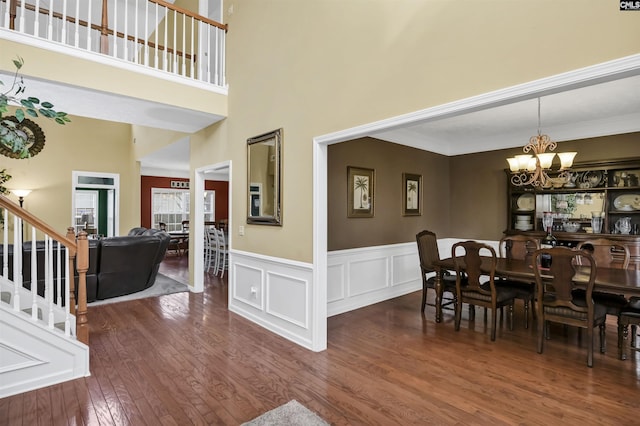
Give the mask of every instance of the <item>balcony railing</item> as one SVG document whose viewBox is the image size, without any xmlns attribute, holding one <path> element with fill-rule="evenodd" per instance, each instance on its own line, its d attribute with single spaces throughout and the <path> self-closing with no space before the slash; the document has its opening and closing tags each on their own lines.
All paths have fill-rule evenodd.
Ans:
<svg viewBox="0 0 640 426">
<path fill-rule="evenodd" d="M 121 60 L 222 87 L 226 87 L 225 72 L 225 38 L 227 26 L 160 0 L 0 0 L 0 28 L 81 49 L 110 56 Z"/>
</svg>

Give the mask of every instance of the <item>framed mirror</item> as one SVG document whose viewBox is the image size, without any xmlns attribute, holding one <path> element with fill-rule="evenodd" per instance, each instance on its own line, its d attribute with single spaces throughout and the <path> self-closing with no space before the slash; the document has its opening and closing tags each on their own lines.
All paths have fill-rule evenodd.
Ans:
<svg viewBox="0 0 640 426">
<path fill-rule="evenodd" d="M 248 200 L 247 215 L 247 223 L 253 224 L 282 225 L 281 200 L 282 140 L 283 130 L 279 129 L 247 139 Z"/>
</svg>

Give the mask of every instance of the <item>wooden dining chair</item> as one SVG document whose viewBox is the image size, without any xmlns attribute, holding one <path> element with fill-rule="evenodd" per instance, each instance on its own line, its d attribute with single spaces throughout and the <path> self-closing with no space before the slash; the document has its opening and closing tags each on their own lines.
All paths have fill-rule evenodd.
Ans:
<svg viewBox="0 0 640 426">
<path fill-rule="evenodd" d="M 627 269 L 630 261 L 630 252 L 627 246 L 617 241 L 605 238 L 598 238 L 580 242 L 575 248 L 579 250 L 585 250 L 591 254 L 595 262 L 597 267 Z M 618 330 L 619 338 L 622 331 L 620 328 L 620 317 L 621 311 L 628 303 L 627 298 L 622 294 L 617 294 L 594 291 L 593 296 L 594 302 L 603 305 L 606 309 L 606 313 L 616 317 L 618 321 Z M 579 293 L 584 291 L 580 290 Z"/>
<path fill-rule="evenodd" d="M 507 305 L 510 329 L 513 329 L 513 308 L 515 296 L 515 291 L 508 288 L 500 288 L 495 285 L 495 275 L 497 260 L 496 252 L 492 247 L 486 244 L 474 241 L 464 241 L 453 244 L 452 253 L 456 268 L 456 294 L 455 317 L 455 330 L 459 332 L 461 319 L 462 304 L 467 303 L 471 306 L 480 306 L 490 309 L 492 317 L 491 332 L 491 340 L 495 342 L 497 321 L 496 318 L 498 309 Z M 481 269 L 483 255 L 489 258 L 489 267 L 487 271 Z M 481 281 L 482 277 L 487 277 L 487 281 Z M 466 286 L 463 280 L 466 276 Z"/>
<path fill-rule="evenodd" d="M 627 350 L 632 349 L 636 351 L 640 351 L 640 347 L 638 347 L 637 330 L 638 325 L 640 325 L 640 297 L 632 297 L 627 305 L 621 309 L 618 322 L 618 339 L 619 357 L 622 361 L 627 359 Z M 631 341 L 629 345 L 629 325 L 631 325 Z"/>
<path fill-rule="evenodd" d="M 451 272 L 444 270 L 440 270 L 441 287 L 438 295 L 436 293 L 436 303 L 427 303 L 427 294 L 429 289 L 436 291 L 435 283 L 436 279 L 434 261 L 440 260 L 436 234 L 428 230 L 423 230 L 416 235 L 420 266 L 423 286 L 422 291 L 422 297 L 421 312 L 424 312 L 426 305 L 432 306 L 436 307 L 436 322 L 441 322 L 442 309 L 450 305 L 454 305 L 456 296 L 456 277 Z M 444 299 L 444 293 L 448 293 L 450 297 Z"/>
<path fill-rule="evenodd" d="M 543 353 L 543 342 L 545 338 L 549 339 L 549 322 L 553 322 L 587 329 L 587 340 L 588 350 L 587 363 L 588 367 L 593 367 L 593 346 L 594 340 L 593 329 L 598 325 L 600 332 L 600 351 L 604 354 L 606 308 L 602 305 L 594 302 L 592 297 L 596 274 L 596 264 L 594 259 L 588 252 L 571 249 L 567 247 L 556 247 L 549 249 L 540 249 L 535 252 L 533 267 L 536 279 L 538 319 L 538 353 Z M 587 276 L 585 293 L 581 294 L 576 292 L 574 277 L 578 265 L 581 269 L 581 276 Z M 540 262 L 543 255 L 551 255 L 551 267 L 543 270 Z"/>
<path fill-rule="evenodd" d="M 530 264 L 534 252 L 540 248 L 540 240 L 526 235 L 510 235 L 503 236 L 499 242 L 499 253 L 502 258 L 510 259 L 527 260 Z M 529 328 L 529 308 L 531 305 L 531 313 L 534 320 L 536 316 L 535 311 L 535 281 L 531 281 L 500 278 L 496 282 L 496 286 L 500 288 L 509 288 L 515 290 L 516 298 L 523 301 L 525 324 L 525 328 Z"/>
<path fill-rule="evenodd" d="M 207 226 L 204 231 L 205 237 L 205 251 L 204 255 L 205 259 L 205 269 L 208 274 L 209 270 L 213 267 L 214 274 L 217 274 L 218 264 L 218 247 L 217 232 L 215 227 L 211 226 Z"/>
</svg>

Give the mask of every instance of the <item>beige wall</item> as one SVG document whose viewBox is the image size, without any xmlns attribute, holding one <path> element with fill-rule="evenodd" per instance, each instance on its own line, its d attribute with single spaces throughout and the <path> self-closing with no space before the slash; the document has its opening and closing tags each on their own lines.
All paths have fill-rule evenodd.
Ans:
<svg viewBox="0 0 640 426">
<path fill-rule="evenodd" d="M 232 160 L 232 217 L 235 249 L 308 262 L 312 261 L 313 218 L 313 201 L 313 137 L 337 131 L 640 52 L 637 42 L 640 36 L 637 14 L 621 12 L 612 3 L 594 0 L 546 0 L 531 2 L 460 0 L 398 2 L 390 0 L 373 2 L 320 0 L 304 2 L 298 0 L 244 1 L 225 1 L 225 20 L 230 24 L 227 39 L 227 75 L 230 88 L 228 98 L 198 90 L 0 39 L 0 69 L 12 70 L 11 60 L 17 53 L 25 58 L 24 75 L 51 79 L 124 95 L 132 94 L 197 110 L 214 111 L 230 118 L 191 136 L 192 177 L 196 167 Z M 246 225 L 246 138 L 284 127 L 283 227 Z M 451 234 L 466 233 L 482 205 L 466 183 L 472 171 L 452 163 L 452 201 Z M 87 170 L 133 168 L 129 151 L 120 164 L 103 146 L 90 150 L 85 162 Z M 67 203 L 71 193 L 56 189 L 46 201 L 33 194 L 34 207 L 43 208 L 53 202 Z M 504 226 L 500 217 L 487 217 L 480 222 L 488 234 Z M 78 135 L 77 144 L 89 137 L 112 140 L 106 128 L 99 134 L 92 128 Z M 123 197 L 123 207 L 138 208 L 139 192 Z M 76 165 L 78 152 L 87 152 L 87 144 L 65 152 Z M 496 183 L 500 182 L 496 170 L 481 173 L 481 178 Z M 122 228 L 135 223 L 136 214 L 123 214 Z M 51 185 L 46 174 L 28 184 Z M 491 189 L 495 202 L 504 196 L 504 189 Z M 245 225 L 246 236 L 237 236 L 238 225 Z M 55 221 L 63 223 L 64 212 Z"/>
<path fill-rule="evenodd" d="M 463 0 L 396 2 L 274 0 L 267 2 L 225 1 L 229 32 L 227 36 L 227 73 L 229 84 L 229 117 L 224 125 L 202 135 L 201 146 L 192 150 L 193 168 L 232 159 L 234 249 L 312 262 L 313 209 L 326 207 L 313 205 L 312 174 L 313 138 L 359 125 L 625 56 L 639 52 L 640 27 L 634 14 L 621 12 L 612 3 L 593 0 L 580 2 L 561 0 L 528 2 Z M 283 227 L 246 225 L 246 138 L 284 127 Z M 468 187 L 456 185 L 461 194 L 459 205 L 468 210 L 481 210 L 483 204 L 468 203 Z M 503 219 L 492 218 L 489 229 L 499 229 Z M 245 237 L 237 236 L 238 225 L 245 225 Z M 504 196 L 503 190 L 495 190 L 494 200 Z M 460 223 L 456 215 L 450 222 Z"/>
<path fill-rule="evenodd" d="M 189 136 L 189 134 L 179 132 L 162 130 L 143 126 L 131 126 L 132 138 L 134 145 L 133 147 L 135 158 L 141 158 L 151 153 L 174 143 L 181 139 Z"/>
<path fill-rule="evenodd" d="M 33 120 L 43 129 L 46 139 L 44 149 L 37 155 L 29 159 L 12 159 L 0 156 L 0 168 L 5 168 L 14 177 L 5 185 L 11 189 L 31 189 L 34 191 L 25 199 L 24 207 L 30 212 L 41 218 L 63 234 L 71 223 L 72 170 L 81 171 L 116 173 L 120 174 L 120 234 L 126 234 L 130 228 L 139 225 L 140 215 L 140 186 L 139 169 L 133 157 L 130 125 L 71 116 L 71 122 L 63 126 L 42 118 Z"/>
</svg>

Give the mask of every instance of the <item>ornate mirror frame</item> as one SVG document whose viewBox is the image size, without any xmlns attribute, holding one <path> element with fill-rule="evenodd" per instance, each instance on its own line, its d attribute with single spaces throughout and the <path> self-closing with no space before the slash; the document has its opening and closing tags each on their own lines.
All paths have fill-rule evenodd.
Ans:
<svg viewBox="0 0 640 426">
<path fill-rule="evenodd" d="M 282 147 L 283 129 L 278 129 L 261 135 L 247 139 L 247 201 L 247 224 L 282 225 L 281 181 L 282 161 Z"/>
</svg>

